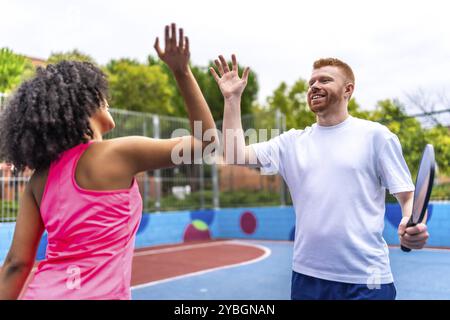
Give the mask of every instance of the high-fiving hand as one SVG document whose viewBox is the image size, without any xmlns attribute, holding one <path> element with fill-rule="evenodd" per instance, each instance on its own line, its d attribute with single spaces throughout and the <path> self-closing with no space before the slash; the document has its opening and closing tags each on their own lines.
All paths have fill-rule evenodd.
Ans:
<svg viewBox="0 0 450 320">
<path fill-rule="evenodd" d="M 245 68 L 241 79 L 239 76 L 238 71 L 238 66 L 236 57 L 233 53 L 232 58 L 232 69 L 230 70 L 228 65 L 226 61 L 222 55 L 219 56 L 220 61 L 216 59 L 215 64 L 218 70 L 219 76 L 216 72 L 215 69 L 211 67 L 210 70 L 214 78 L 218 84 L 221 91 L 225 99 L 237 97 L 239 98 L 242 94 L 246 86 L 248 80 L 249 72 L 249 68 L 247 67 Z"/>
<path fill-rule="evenodd" d="M 172 22 L 171 26 L 165 26 L 165 47 L 164 51 L 160 48 L 159 43 L 159 38 L 157 37 L 155 41 L 154 47 L 160 59 L 165 62 L 168 66 L 174 73 L 179 72 L 185 72 L 189 67 L 189 60 L 190 56 L 189 45 L 189 38 L 184 36 L 184 32 L 181 27 L 178 31 L 179 35 L 179 39 L 177 42 L 177 31 L 176 24 Z"/>
</svg>

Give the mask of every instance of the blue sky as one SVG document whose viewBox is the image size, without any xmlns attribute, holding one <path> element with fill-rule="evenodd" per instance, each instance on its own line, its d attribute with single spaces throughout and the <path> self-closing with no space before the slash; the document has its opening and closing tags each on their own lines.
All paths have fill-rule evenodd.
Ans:
<svg viewBox="0 0 450 320">
<path fill-rule="evenodd" d="M 78 49 L 93 56 L 102 65 L 112 58 L 129 57 L 144 61 L 149 52 L 154 54 L 153 45 L 154 37 L 162 36 L 164 24 L 175 22 L 184 28 L 191 41 L 192 60 L 194 64 L 204 65 L 219 54 L 229 55 L 236 53 L 241 64 L 248 65 L 258 73 L 260 88 L 259 101 L 263 102 L 283 80 L 291 85 L 297 78 L 309 78 L 313 61 L 320 57 L 334 56 L 342 59 L 351 65 L 356 75 L 355 99 L 366 109 L 373 109 L 378 99 L 395 98 L 407 102 L 405 94 L 414 94 L 419 89 L 431 96 L 445 95 L 445 91 L 450 91 L 450 23 L 446 1 L 435 0 L 417 1 L 390 0 L 366 1 L 343 0 L 337 1 L 290 1 L 284 0 L 268 1 L 264 0 L 256 1 L 233 0 L 223 1 L 191 1 L 85 0 L 71 1 L 42 0 L 36 1 L 14 0 L 0 0 L 1 17 L 0 22 L 0 47 L 6 46 L 19 53 L 46 59 L 51 52 Z"/>
</svg>

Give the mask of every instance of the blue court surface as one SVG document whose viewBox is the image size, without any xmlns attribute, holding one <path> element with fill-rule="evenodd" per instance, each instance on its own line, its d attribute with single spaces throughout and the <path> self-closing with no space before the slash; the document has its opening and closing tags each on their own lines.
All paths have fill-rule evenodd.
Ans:
<svg viewBox="0 0 450 320">
<path fill-rule="evenodd" d="M 285 241 L 255 241 L 245 240 L 245 242 L 264 247 L 267 251 L 267 256 L 263 259 L 247 264 L 220 269 L 161 282 L 138 286 L 132 289 L 132 299 L 137 300 L 273 300 L 290 300 L 291 267 L 293 243 Z M 405 253 L 398 248 L 390 248 L 390 260 L 397 290 L 397 299 L 450 299 L 450 250 L 438 249 L 427 249 Z"/>
</svg>

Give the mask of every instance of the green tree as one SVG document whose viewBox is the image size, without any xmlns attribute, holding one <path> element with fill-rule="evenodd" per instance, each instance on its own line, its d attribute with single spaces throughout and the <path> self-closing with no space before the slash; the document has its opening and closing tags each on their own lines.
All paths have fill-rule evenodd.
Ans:
<svg viewBox="0 0 450 320">
<path fill-rule="evenodd" d="M 7 48 L 0 48 L 0 93 L 7 93 L 11 91 L 24 80 L 32 75 L 34 71 L 33 67 L 29 59 L 21 55 L 16 54 L 11 50 Z"/>
<path fill-rule="evenodd" d="M 168 85 L 171 89 L 172 93 L 170 100 L 171 105 L 173 110 L 171 116 L 180 117 L 187 117 L 187 112 L 185 109 L 184 101 L 177 88 L 176 81 L 167 65 L 159 59 L 149 55 L 147 61 L 148 66 L 153 67 L 159 67 L 166 77 Z"/>
<path fill-rule="evenodd" d="M 191 69 L 211 110 L 213 117 L 217 122 L 223 119 L 223 97 L 214 79 L 210 73 L 209 68 L 214 66 L 212 60 L 207 67 L 191 66 Z M 171 103 L 174 107 L 175 110 L 173 115 L 185 117 L 187 114 L 184 104 L 184 102 L 177 88 L 175 80 L 171 72 L 164 63 L 150 55 L 148 58 L 148 63 L 150 66 L 157 65 L 166 73 L 169 79 L 170 86 L 174 89 L 174 95 L 172 96 Z M 251 114 L 254 101 L 256 100 L 259 87 L 257 80 L 257 75 L 251 71 L 247 85 L 242 97 L 241 106 L 242 115 Z M 239 66 L 242 73 L 243 67 Z"/>
<path fill-rule="evenodd" d="M 439 126 L 429 129 L 423 128 L 421 124 L 416 118 L 408 116 L 404 107 L 399 101 L 386 99 L 378 102 L 375 110 L 363 110 L 353 97 L 348 104 L 349 113 L 353 116 L 364 119 L 375 121 L 385 125 L 395 134 L 398 136 L 402 146 L 404 156 L 413 176 L 416 176 L 417 171 L 424 147 L 428 142 L 435 146 L 436 154 L 436 159 L 441 173 L 447 174 L 450 173 L 450 138 L 449 129 L 443 126 Z M 273 111 L 279 109 L 286 117 L 286 129 L 297 128 L 302 129 L 316 122 L 314 113 L 310 111 L 307 101 L 307 94 L 308 86 L 305 80 L 299 79 L 290 88 L 286 83 L 282 82 L 267 100 L 267 104 L 256 109 L 258 113 Z"/>
<path fill-rule="evenodd" d="M 73 49 L 73 50 L 65 52 L 56 52 L 51 54 L 48 59 L 48 63 L 54 64 L 64 60 L 84 61 L 94 63 L 92 64 L 97 64 L 95 60 L 90 56 L 84 53 L 83 53 L 77 49 Z"/>
<path fill-rule="evenodd" d="M 275 111 L 273 110 L 279 109 L 286 117 L 286 129 L 288 130 L 294 128 L 302 129 L 309 126 L 315 122 L 315 115 L 311 112 L 307 103 L 307 98 L 306 96 L 308 88 L 307 82 L 302 79 L 298 79 L 290 88 L 284 81 L 277 87 L 272 95 L 267 98 L 267 102 L 268 110 Z"/>
<path fill-rule="evenodd" d="M 404 156 L 413 176 L 416 175 L 424 147 L 428 143 L 432 144 L 435 149 L 436 161 L 441 174 L 450 174 L 450 136 L 449 129 L 441 125 L 430 128 L 424 128 L 416 118 L 410 117 L 406 114 L 405 107 L 398 101 L 384 100 L 377 103 L 377 107 L 373 112 L 371 116 L 372 119 L 386 125 L 390 130 L 398 136 L 401 143 Z"/>
<path fill-rule="evenodd" d="M 272 95 L 268 97 L 267 102 L 268 110 L 274 110 L 278 109 L 286 115 L 286 129 L 295 128 L 302 129 L 315 123 L 316 119 L 315 114 L 310 109 L 307 102 L 307 98 L 308 84 L 306 80 L 300 78 L 290 87 L 283 81 L 274 91 Z M 354 116 L 365 119 L 370 119 L 370 112 L 362 110 L 360 106 L 353 97 L 349 102 L 348 107 L 349 113 Z"/>
<path fill-rule="evenodd" d="M 348 108 L 349 114 L 350 114 L 355 117 L 363 119 L 371 120 L 372 116 L 370 111 L 364 110 L 362 110 L 360 105 L 356 102 L 355 98 L 351 98 L 348 104 Z"/>
<path fill-rule="evenodd" d="M 425 131 L 425 141 L 432 144 L 434 146 L 436 158 L 440 175 L 450 175 L 450 129 L 446 127 L 440 125 L 433 128 L 429 129 Z"/>
<path fill-rule="evenodd" d="M 121 109 L 152 113 L 163 115 L 174 115 L 176 109 L 171 105 L 171 101 L 173 94 L 173 90 L 169 83 L 168 77 L 159 65 L 149 66 L 130 59 L 121 59 L 119 60 L 113 60 L 108 63 L 105 69 L 106 73 L 108 74 L 111 98 L 110 103 L 111 107 Z"/>
<path fill-rule="evenodd" d="M 404 106 L 399 101 L 387 99 L 378 102 L 376 109 L 371 112 L 371 119 L 387 126 L 393 133 L 397 135 L 401 143 L 404 157 L 413 176 L 416 175 L 423 150 L 427 142 L 425 129 L 422 127 L 420 122 L 415 117 L 408 117 Z"/>
</svg>

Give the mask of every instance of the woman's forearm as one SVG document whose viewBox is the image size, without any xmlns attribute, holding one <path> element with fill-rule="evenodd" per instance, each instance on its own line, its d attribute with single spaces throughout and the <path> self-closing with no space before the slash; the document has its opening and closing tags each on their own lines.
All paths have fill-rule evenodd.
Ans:
<svg viewBox="0 0 450 320">
<path fill-rule="evenodd" d="M 0 270 L 0 300 L 13 300 L 18 298 L 27 279 L 32 268 L 30 265 L 19 264 L 5 263 Z"/>
<path fill-rule="evenodd" d="M 204 142 L 203 139 L 204 133 L 208 130 L 215 130 L 216 128 L 211 112 L 206 101 L 190 68 L 187 68 L 183 71 L 174 72 L 174 74 L 179 90 L 185 101 L 193 134 L 197 139 Z M 201 130 L 194 130 L 194 122 L 199 121 L 201 122 Z M 217 133 L 214 134 L 217 143 Z M 201 133 L 201 136 L 197 136 Z"/>
<path fill-rule="evenodd" d="M 217 141 L 216 127 L 207 103 L 189 66 L 190 51 L 189 48 L 189 38 L 184 36 L 184 32 L 182 28 L 177 30 L 175 23 L 165 26 L 165 48 L 163 52 L 159 44 L 159 38 L 156 38 L 154 47 L 157 52 L 160 59 L 165 62 L 174 75 L 181 94 L 186 104 L 193 136 L 197 142 L 201 140 L 203 149 L 208 143 L 203 142 L 206 131 L 211 136 L 210 130 L 212 130 L 212 137 Z M 200 122 L 202 127 L 201 130 L 195 127 L 195 122 Z"/>
</svg>

